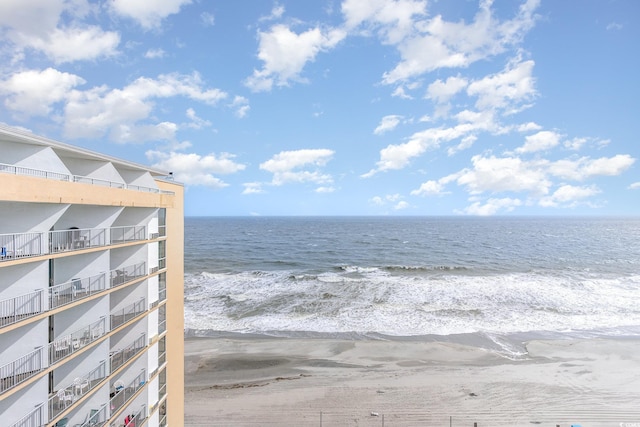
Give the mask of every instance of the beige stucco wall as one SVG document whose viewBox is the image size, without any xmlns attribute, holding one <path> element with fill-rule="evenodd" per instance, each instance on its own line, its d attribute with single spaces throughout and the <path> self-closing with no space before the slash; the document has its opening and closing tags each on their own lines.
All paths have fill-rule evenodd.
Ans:
<svg viewBox="0 0 640 427">
<path fill-rule="evenodd" d="M 184 426 L 184 201 L 184 187 L 178 184 L 161 181 L 156 181 L 160 189 L 175 192 L 172 206 L 166 208 L 166 227 L 167 301 L 166 305 L 167 323 L 166 347 L 167 359 L 167 408 L 168 426 Z"/>
<path fill-rule="evenodd" d="M 174 203 L 175 196 L 163 194 L 120 189 L 88 184 L 63 181 L 20 175 L 0 174 L 0 200 L 7 201 L 35 202 L 40 203 L 81 204 L 107 206 L 144 207 L 171 207 Z M 171 187 L 181 187 L 176 184 Z"/>
</svg>

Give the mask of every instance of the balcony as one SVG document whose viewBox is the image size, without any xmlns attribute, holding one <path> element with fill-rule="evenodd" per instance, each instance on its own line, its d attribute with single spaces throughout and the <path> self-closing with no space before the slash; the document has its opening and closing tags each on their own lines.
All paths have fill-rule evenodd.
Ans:
<svg viewBox="0 0 640 427">
<path fill-rule="evenodd" d="M 110 369 L 112 373 L 122 366 L 128 361 L 132 359 L 135 355 L 142 351 L 146 346 L 146 334 L 142 333 L 140 337 L 135 340 L 129 345 L 125 348 L 111 352 L 110 357 Z"/>
<path fill-rule="evenodd" d="M 59 253 L 97 247 L 101 247 L 124 243 L 146 240 L 146 226 L 118 226 L 107 228 L 58 230 L 46 232 L 36 232 L 5 234 L 0 234 L 0 261 Z"/>
<path fill-rule="evenodd" d="M 173 192 L 154 188 L 123 183 L 88 177 L 61 173 L 24 167 L 0 163 L 0 172 L 16 175 L 22 175 L 62 181 L 81 183 L 112 188 L 126 189 L 136 191 L 172 195 L 176 194 Z"/>
<path fill-rule="evenodd" d="M 99 427 L 105 425 L 109 417 L 108 404 L 104 404 L 100 409 L 91 409 L 86 415 L 84 421 L 80 424 L 76 424 L 76 426 L 83 427 Z"/>
<path fill-rule="evenodd" d="M 44 347 L 40 347 L 32 352 L 17 359 L 5 365 L 0 367 L 0 394 L 18 385 L 39 373 L 46 368 L 46 362 L 44 359 Z"/>
<path fill-rule="evenodd" d="M 146 371 L 143 369 L 141 373 L 126 386 L 122 386 L 114 387 L 115 391 L 110 401 L 111 414 L 115 413 L 127 403 L 128 403 L 138 390 L 143 387 L 146 382 Z"/>
<path fill-rule="evenodd" d="M 75 379 L 72 384 L 60 389 L 50 396 L 48 401 L 49 415 L 49 423 L 75 402 L 94 388 L 107 376 L 106 366 L 106 362 L 102 361 L 98 366 L 90 372 L 82 376 Z"/>
<path fill-rule="evenodd" d="M 32 412 L 10 426 L 11 427 L 39 427 L 44 425 L 44 420 L 45 416 L 44 411 L 44 403 L 35 408 Z"/>
<path fill-rule="evenodd" d="M 0 301 L 0 328 L 17 322 L 36 315 L 43 312 L 43 290 L 39 290 L 37 291 Z"/>
<path fill-rule="evenodd" d="M 106 317 L 102 317 L 97 321 L 83 328 L 65 336 L 58 338 L 49 344 L 49 356 L 50 364 L 52 365 L 69 356 L 87 346 L 101 337 L 107 332 Z"/>
<path fill-rule="evenodd" d="M 122 309 L 110 315 L 111 330 L 113 330 L 139 315 L 147 310 L 145 297 L 143 297 L 138 301 L 129 305 Z"/>
<path fill-rule="evenodd" d="M 111 423 L 110 427 L 133 427 L 142 425 L 147 416 L 146 413 L 146 405 L 142 405 L 141 409 L 133 414 L 133 416 L 129 415 L 124 415 L 124 419 L 123 422 L 115 421 Z"/>
<path fill-rule="evenodd" d="M 110 282 L 111 288 L 117 287 L 147 275 L 146 266 L 146 262 L 140 262 L 142 263 L 135 264 L 111 271 L 110 274 Z"/>
<path fill-rule="evenodd" d="M 84 299 L 101 292 L 107 289 L 106 282 L 106 272 L 101 274 L 85 278 L 77 278 L 65 283 L 50 287 L 49 290 L 49 308 L 53 309 L 71 303 L 78 300 Z"/>
</svg>

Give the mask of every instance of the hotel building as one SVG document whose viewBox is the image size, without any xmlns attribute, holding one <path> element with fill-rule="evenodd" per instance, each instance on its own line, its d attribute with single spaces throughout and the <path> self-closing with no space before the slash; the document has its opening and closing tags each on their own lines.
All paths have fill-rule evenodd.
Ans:
<svg viewBox="0 0 640 427">
<path fill-rule="evenodd" d="M 183 186 L 174 182 L 162 171 L 47 139 L 14 128 L 0 127 L 0 424 L 5 427 L 70 426 L 182 426 L 184 417 L 183 332 Z"/>
</svg>

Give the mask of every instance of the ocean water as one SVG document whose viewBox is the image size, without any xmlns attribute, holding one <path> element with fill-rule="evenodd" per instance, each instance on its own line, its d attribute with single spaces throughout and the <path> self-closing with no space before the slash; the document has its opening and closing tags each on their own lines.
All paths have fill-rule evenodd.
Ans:
<svg viewBox="0 0 640 427">
<path fill-rule="evenodd" d="M 477 339 L 507 349 L 523 339 L 539 337 L 640 336 L 640 218 L 505 218 L 429 217 L 193 217 L 185 219 L 185 326 L 191 335 L 250 334 L 289 336 L 396 339 Z"/>
</svg>

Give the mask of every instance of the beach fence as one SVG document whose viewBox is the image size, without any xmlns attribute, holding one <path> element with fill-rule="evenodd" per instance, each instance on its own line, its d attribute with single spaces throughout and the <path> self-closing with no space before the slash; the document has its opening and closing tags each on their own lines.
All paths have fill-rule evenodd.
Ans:
<svg viewBox="0 0 640 427">
<path fill-rule="evenodd" d="M 568 413 L 550 411 L 550 413 L 541 412 L 537 414 L 527 413 L 503 413 L 492 411 L 469 413 L 457 413 L 453 415 L 438 412 L 418 411 L 396 411 L 372 412 L 345 410 L 314 411 L 309 408 L 284 412 L 279 411 L 255 413 L 250 410 L 218 417 L 200 417 L 187 415 L 185 425 L 193 427 L 231 426 L 330 427 L 354 426 L 363 427 L 515 427 L 614 427 L 636 427 L 640 425 L 640 411 L 637 410 L 607 413 L 598 411 L 584 411 Z"/>
</svg>

